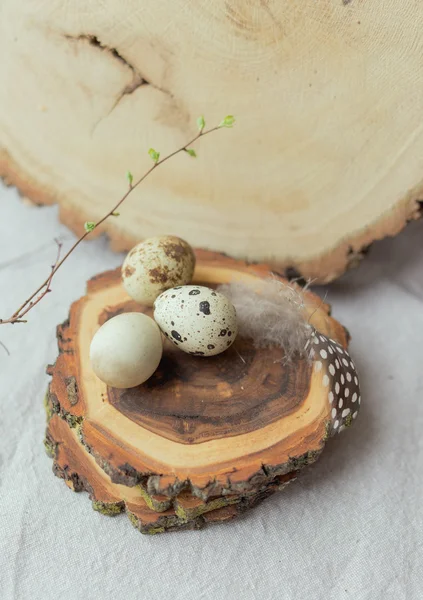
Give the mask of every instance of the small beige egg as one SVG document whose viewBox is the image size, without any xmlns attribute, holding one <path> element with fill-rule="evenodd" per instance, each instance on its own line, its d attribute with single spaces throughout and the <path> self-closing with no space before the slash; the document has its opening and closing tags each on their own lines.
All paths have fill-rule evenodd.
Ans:
<svg viewBox="0 0 423 600">
<path fill-rule="evenodd" d="M 167 338 L 180 349 L 190 354 L 201 356 L 211 356 L 216 355 L 224 351 L 232 345 L 237 335 L 238 329 L 237 318 L 235 309 L 231 302 L 222 294 L 207 287 L 195 285 L 189 285 L 172 288 L 161 294 L 154 303 L 154 317 L 160 328 Z"/>
<path fill-rule="evenodd" d="M 173 236 L 162 236 L 150 238 L 134 247 L 127 256 L 122 267 L 122 279 L 125 290 L 134 300 L 146 306 L 152 306 L 156 298 L 167 289 L 180 285 L 184 285 L 191 282 L 195 266 L 195 255 L 190 245 L 180 238 Z"/>
<path fill-rule="evenodd" d="M 162 338 L 159 328 L 153 319 L 142 313 L 133 312 L 118 315 L 105 322 L 95 334 L 91 342 L 90 351 L 90 358 L 93 371 L 103 382 L 112 387 L 119 388 L 130 388 L 141 384 L 151 377 L 160 363 L 163 349 Z"/>
</svg>

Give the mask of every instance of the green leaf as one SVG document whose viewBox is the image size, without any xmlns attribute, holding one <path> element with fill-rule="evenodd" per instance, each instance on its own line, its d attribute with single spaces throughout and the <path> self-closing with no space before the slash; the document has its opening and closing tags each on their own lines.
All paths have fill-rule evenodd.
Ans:
<svg viewBox="0 0 423 600">
<path fill-rule="evenodd" d="M 86 232 L 90 232 L 94 230 L 96 226 L 97 225 L 93 222 L 85 222 L 84 224 L 84 228 Z"/>
<path fill-rule="evenodd" d="M 112 211 L 111 216 L 117 217 L 120 216 L 120 213 L 118 212 L 113 212 Z"/>
<path fill-rule="evenodd" d="M 228 128 L 232 127 L 235 122 L 235 117 L 232 115 L 228 115 L 220 122 L 219 127 L 228 127 Z"/>
<path fill-rule="evenodd" d="M 200 132 L 204 129 L 205 125 L 205 120 L 203 116 L 199 116 L 197 119 L 197 125 Z"/>
<path fill-rule="evenodd" d="M 197 155 L 194 149 L 186 148 L 184 148 L 185 152 L 191 156 L 192 157 L 196 158 L 197 156 Z"/>
<path fill-rule="evenodd" d="M 155 163 L 157 163 L 160 157 L 160 152 L 158 152 L 152 148 L 150 148 L 148 152 L 150 156 Z"/>
<path fill-rule="evenodd" d="M 133 177 L 132 173 L 128 170 L 126 174 L 126 177 L 130 186 L 132 186 L 133 178 Z"/>
</svg>

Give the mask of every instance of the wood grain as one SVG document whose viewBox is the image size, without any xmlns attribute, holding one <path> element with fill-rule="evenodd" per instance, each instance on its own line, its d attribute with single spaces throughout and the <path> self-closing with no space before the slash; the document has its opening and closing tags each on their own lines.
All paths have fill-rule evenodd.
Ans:
<svg viewBox="0 0 423 600">
<path fill-rule="evenodd" d="M 205 364 L 198 364 L 198 358 L 182 353 L 169 342 L 165 343 L 165 355 L 156 373 L 142 386 L 121 391 L 114 388 L 108 388 L 108 402 L 117 410 L 139 425 L 157 434 L 179 443 L 192 444 L 249 433 L 292 413 L 303 403 L 309 392 L 311 366 L 305 359 L 285 368 L 280 361 L 280 350 L 274 349 L 265 353 L 256 350 L 250 341 L 240 340 L 225 353 L 208 359 Z"/>
<path fill-rule="evenodd" d="M 146 383 L 131 390 L 108 389 L 92 372 L 89 360 L 89 347 L 92 336 L 104 320 L 123 310 L 134 310 L 134 303 L 127 297 L 117 269 L 100 275 L 89 282 L 87 295 L 72 306 L 69 320 L 58 328 L 59 357 L 49 371 L 52 376 L 48 396 L 53 411 L 72 427 L 79 427 L 80 441 L 114 483 L 130 487 L 142 485 L 146 493 L 156 496 L 156 506 L 166 507 L 165 497 L 173 498 L 185 490 L 203 500 L 216 496 L 255 493 L 278 477 L 298 470 L 316 460 L 327 440 L 331 419 L 328 391 L 322 384 L 323 371 L 314 369 L 301 357 L 286 365 L 282 349 L 272 348 L 257 351 L 249 340 L 239 338 L 231 350 L 217 357 L 199 358 L 180 352 L 172 345 L 165 345 L 163 360 L 155 376 Z M 193 281 L 214 285 L 238 278 L 246 281 L 268 276 L 271 271 L 264 265 L 251 265 L 211 252 L 197 251 L 197 266 Z M 318 331 L 347 346 L 347 331 L 329 315 L 329 307 L 311 292 L 305 291 L 305 299 L 311 322 Z"/>
<path fill-rule="evenodd" d="M 105 515 L 113 517 L 125 511 L 134 526 L 142 533 L 150 535 L 180 529 L 198 529 L 209 523 L 231 520 L 275 492 L 281 489 L 297 477 L 295 471 L 275 479 L 256 493 L 245 496 L 236 495 L 211 498 L 207 503 L 184 492 L 180 493 L 173 501 L 165 498 L 166 503 L 158 504 L 157 497 L 149 494 L 142 486 L 128 487 L 113 483 L 108 476 L 97 464 L 78 439 L 78 428 L 70 428 L 53 410 L 48 402 L 48 424 L 45 441 L 46 450 L 53 459 L 53 471 L 57 477 L 63 479 L 68 487 L 75 492 L 85 491 L 89 493 L 93 508 Z"/>
<path fill-rule="evenodd" d="M 74 2 L 39 3 L 35 11 L 33 0 L 2 0 L 0 28 L 0 175 L 36 203 L 59 202 L 62 221 L 81 234 L 84 221 L 98 221 L 126 189 L 125 173 L 128 168 L 137 176 L 150 165 L 147 149 L 152 146 L 165 154 L 190 139 L 196 129 L 195 120 L 202 113 L 210 126 L 229 113 L 237 115 L 236 127 L 199 143 L 197 160 L 183 155 L 152 175 L 125 205 L 119 218 L 104 225 L 115 249 L 127 249 L 143 238 L 166 232 L 182 236 L 193 245 L 222 250 L 240 258 L 263 261 L 288 274 L 330 280 L 359 263 L 373 240 L 398 233 L 408 221 L 421 215 L 423 156 L 423 131 L 420 120 L 423 109 L 423 12 L 416 0 L 320 1 L 289 2 L 241 0 L 194 3 L 187 11 L 186 0 L 150 4 L 139 0 Z"/>
</svg>

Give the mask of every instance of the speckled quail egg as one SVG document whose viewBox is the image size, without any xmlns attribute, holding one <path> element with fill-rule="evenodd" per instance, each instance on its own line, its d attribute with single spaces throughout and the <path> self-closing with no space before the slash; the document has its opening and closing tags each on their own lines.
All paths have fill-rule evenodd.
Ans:
<svg viewBox="0 0 423 600">
<path fill-rule="evenodd" d="M 188 285 L 173 288 L 161 294 L 156 300 L 154 306 L 154 317 L 160 328 L 166 337 L 183 351 L 193 355 L 204 356 L 213 356 L 226 350 L 235 340 L 238 330 L 236 311 L 231 302 L 222 294 L 207 287 L 195 285 Z"/>
<path fill-rule="evenodd" d="M 90 358 L 93 371 L 103 382 L 112 387 L 119 388 L 129 388 L 137 386 L 149 379 L 158 367 L 162 356 L 163 347 L 161 331 L 153 319 L 142 313 L 133 312 L 118 315 L 105 322 L 95 334 L 91 342 L 90 351 Z"/>
<path fill-rule="evenodd" d="M 122 279 L 125 290 L 135 301 L 146 306 L 152 306 L 156 298 L 167 289 L 180 285 L 184 285 L 191 282 L 195 266 L 195 255 L 190 245 L 180 238 L 173 236 L 162 236 L 150 238 L 136 245 L 128 254 L 122 266 Z"/>
</svg>

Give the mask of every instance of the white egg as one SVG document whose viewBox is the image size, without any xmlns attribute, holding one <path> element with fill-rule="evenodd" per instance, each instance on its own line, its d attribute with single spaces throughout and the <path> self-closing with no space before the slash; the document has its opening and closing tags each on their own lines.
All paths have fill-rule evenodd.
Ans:
<svg viewBox="0 0 423 600">
<path fill-rule="evenodd" d="M 156 298 L 167 289 L 180 285 L 184 285 L 191 282 L 195 266 L 195 255 L 190 245 L 180 238 L 173 236 L 162 236 L 148 239 L 134 247 L 128 254 L 122 266 L 122 279 L 125 290 L 134 300 L 146 306 L 152 306 Z"/>
<path fill-rule="evenodd" d="M 167 338 L 185 352 L 200 356 L 210 356 L 218 354 L 226 350 L 235 340 L 238 330 L 236 312 L 234 306 L 224 295 L 207 287 L 195 285 L 189 285 L 170 289 L 159 296 L 154 305 L 154 317 L 160 328 Z"/>
<path fill-rule="evenodd" d="M 130 388 L 141 384 L 151 377 L 160 363 L 163 349 L 162 338 L 159 328 L 153 319 L 142 313 L 133 312 L 121 314 L 112 318 L 103 324 L 93 337 L 90 348 L 90 358 L 93 371 L 103 382 L 112 387 L 119 388 Z"/>
</svg>

